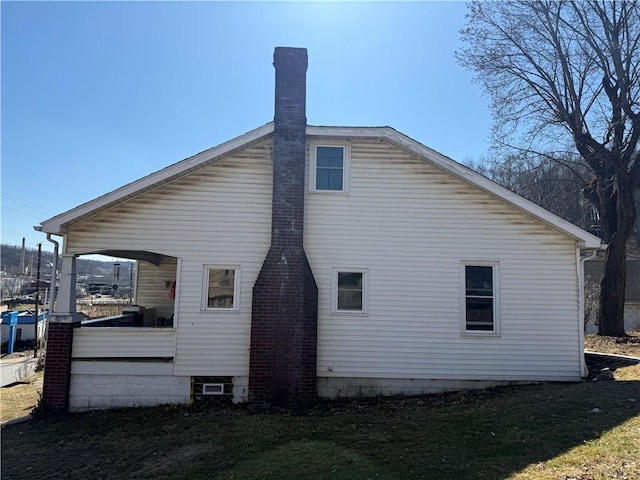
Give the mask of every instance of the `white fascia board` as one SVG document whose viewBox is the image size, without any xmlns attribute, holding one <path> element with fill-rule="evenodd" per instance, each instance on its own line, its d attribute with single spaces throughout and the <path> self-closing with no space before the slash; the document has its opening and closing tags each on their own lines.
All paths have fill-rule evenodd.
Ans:
<svg viewBox="0 0 640 480">
<path fill-rule="evenodd" d="M 81 205 L 47 220 L 43 221 L 40 226 L 40 232 L 62 235 L 66 232 L 66 226 L 94 215 L 126 200 L 132 198 L 191 172 L 203 166 L 218 160 L 236 151 L 247 147 L 271 134 L 274 128 L 273 121 L 267 124 L 212 148 L 178 162 Z"/>
<path fill-rule="evenodd" d="M 334 126 L 312 126 L 308 125 L 306 129 L 307 136 L 331 137 L 348 138 L 382 138 L 386 137 L 392 132 L 397 132 L 390 127 L 386 126 L 362 127 Z M 410 140 L 408 136 L 406 138 Z"/>
<path fill-rule="evenodd" d="M 350 138 L 379 138 L 409 153 L 468 184 L 480 189 L 497 199 L 510 205 L 527 215 L 566 235 L 575 240 L 581 249 L 602 249 L 606 247 L 598 237 L 591 234 L 532 202 L 463 165 L 397 131 L 390 127 L 349 127 L 315 126 L 307 128 L 307 135 L 323 137 Z"/>
</svg>

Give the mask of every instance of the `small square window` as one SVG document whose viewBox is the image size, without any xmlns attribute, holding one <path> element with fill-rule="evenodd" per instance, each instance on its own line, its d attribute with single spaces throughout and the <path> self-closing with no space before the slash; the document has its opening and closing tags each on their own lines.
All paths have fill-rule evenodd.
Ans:
<svg viewBox="0 0 640 480">
<path fill-rule="evenodd" d="M 367 270 L 353 269 L 346 268 L 344 269 L 334 268 L 332 311 L 335 313 L 366 313 L 367 287 Z"/>
<path fill-rule="evenodd" d="M 499 318 L 498 311 L 497 271 L 498 267 L 497 263 L 491 264 L 471 263 L 463 264 L 462 287 L 463 293 L 463 333 L 498 333 L 498 322 Z"/>
<path fill-rule="evenodd" d="M 231 310 L 237 309 L 237 290 L 239 270 L 235 268 L 215 267 L 206 267 L 204 277 L 205 289 L 204 310 L 216 310 L 220 309 Z"/>
</svg>

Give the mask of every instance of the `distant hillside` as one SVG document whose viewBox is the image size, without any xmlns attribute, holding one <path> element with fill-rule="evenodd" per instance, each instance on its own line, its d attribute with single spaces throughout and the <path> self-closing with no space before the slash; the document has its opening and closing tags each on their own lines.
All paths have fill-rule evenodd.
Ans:
<svg viewBox="0 0 640 480">
<path fill-rule="evenodd" d="M 22 251 L 21 246 L 17 246 L 2 244 L 0 247 L 0 269 L 10 275 L 16 275 L 20 274 L 20 267 Z M 92 260 L 88 259 L 78 258 L 76 265 L 76 270 L 78 275 L 111 275 L 113 270 L 113 262 Z M 28 273 L 28 269 L 32 269 L 34 273 L 37 267 L 37 259 L 38 253 L 37 249 L 26 248 L 25 251 L 25 272 L 21 273 Z M 53 261 L 53 253 L 43 250 L 41 258 L 41 272 L 43 276 L 50 274 L 49 266 Z M 120 274 L 123 276 L 129 274 L 131 262 L 121 262 Z M 63 257 L 59 256 L 58 263 L 60 269 L 62 258 Z"/>
</svg>

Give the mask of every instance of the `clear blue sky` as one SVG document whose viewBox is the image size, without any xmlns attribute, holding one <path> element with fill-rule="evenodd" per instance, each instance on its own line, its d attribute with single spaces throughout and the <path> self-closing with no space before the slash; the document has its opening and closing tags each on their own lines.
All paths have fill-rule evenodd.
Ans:
<svg viewBox="0 0 640 480">
<path fill-rule="evenodd" d="M 43 241 L 43 249 L 52 250 L 44 235 L 33 231 L 33 225 L 162 168 L 273 120 L 274 71 L 271 60 L 275 46 L 306 47 L 310 56 L 307 77 L 307 119 L 311 125 L 376 126 L 387 125 L 460 162 L 486 154 L 491 120 L 487 101 L 470 73 L 456 64 L 454 57 L 467 6 L 461 2 L 349 3 L 87 2 L 5 2 L 1 2 L 2 242 L 19 246 L 24 236 L 30 248 Z"/>
</svg>

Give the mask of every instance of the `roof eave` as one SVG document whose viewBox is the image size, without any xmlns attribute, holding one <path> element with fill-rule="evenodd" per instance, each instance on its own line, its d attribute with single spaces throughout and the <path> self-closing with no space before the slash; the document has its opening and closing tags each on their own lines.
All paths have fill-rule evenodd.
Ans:
<svg viewBox="0 0 640 480">
<path fill-rule="evenodd" d="M 403 134 L 390 127 L 363 127 L 307 126 L 307 135 L 358 138 L 380 138 L 401 149 L 429 163 L 466 183 L 476 187 L 554 229 L 568 236 L 576 241 L 578 248 L 587 250 L 600 249 L 606 248 L 601 239 L 504 187 L 465 166 Z"/>
<path fill-rule="evenodd" d="M 606 248 L 599 237 L 595 236 L 566 220 L 556 215 L 544 208 L 532 202 L 465 166 L 445 156 L 390 128 L 388 140 L 398 146 L 432 162 L 438 167 L 446 171 L 459 179 L 484 191 L 495 198 L 501 200 L 552 228 L 563 233 L 576 241 L 579 248 L 584 249 L 602 249 Z"/>
<path fill-rule="evenodd" d="M 382 139 L 467 183 L 480 189 L 554 229 L 563 233 L 576 241 L 580 249 L 606 249 L 600 239 L 563 219 L 442 154 L 387 126 L 368 127 L 314 126 L 308 125 L 306 131 L 308 136 L 317 136 L 351 138 L 377 138 Z M 128 199 L 173 180 L 207 164 L 253 144 L 273 133 L 274 126 L 271 122 L 267 124 L 205 151 L 176 163 L 41 223 L 39 231 L 59 235 L 66 234 L 68 225 L 97 213 Z"/>
<path fill-rule="evenodd" d="M 185 159 L 128 184 L 70 210 L 40 223 L 40 231 L 63 236 L 67 231 L 67 226 L 136 196 L 182 176 L 207 164 L 227 156 L 236 151 L 247 147 L 265 138 L 273 132 L 273 121 L 260 127 L 212 148 Z"/>
</svg>

